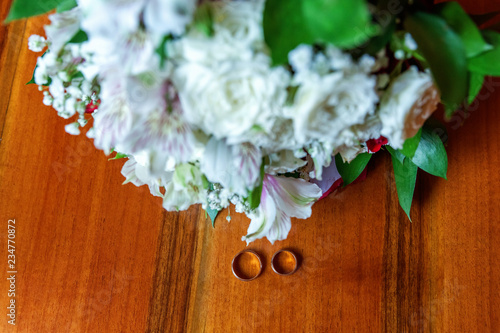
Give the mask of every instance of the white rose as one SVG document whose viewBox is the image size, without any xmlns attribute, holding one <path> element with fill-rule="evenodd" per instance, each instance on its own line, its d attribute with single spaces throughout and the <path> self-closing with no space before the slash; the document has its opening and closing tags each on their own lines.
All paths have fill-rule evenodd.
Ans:
<svg viewBox="0 0 500 333">
<path fill-rule="evenodd" d="M 414 136 L 426 120 L 435 110 L 440 99 L 439 93 L 434 86 L 432 78 L 429 73 L 419 72 L 416 67 L 412 67 L 403 73 L 393 81 L 386 92 L 381 99 L 379 114 L 382 125 L 381 135 L 385 136 L 388 140 L 390 145 L 397 149 L 402 148 L 403 144 L 406 139 Z"/>
<path fill-rule="evenodd" d="M 312 67 L 313 59 L 314 54 L 312 46 L 303 44 L 301 44 L 293 50 L 288 53 L 288 59 L 289 63 L 295 72 L 299 72 L 308 71 Z"/>
<path fill-rule="evenodd" d="M 337 142 L 342 132 L 354 125 L 363 123 L 368 115 L 373 114 L 378 100 L 375 87 L 376 83 L 375 77 L 360 73 L 345 76 L 342 72 L 337 72 L 322 76 L 312 73 L 301 75 L 301 84 L 295 97 L 294 104 L 286 110 L 286 114 L 294 121 L 295 134 L 298 141 L 306 143 L 312 140 L 317 140 L 323 142 L 331 142 L 335 146 L 344 142 Z"/>
<path fill-rule="evenodd" d="M 214 31 L 214 36 L 209 36 L 195 29 L 191 29 L 181 38 L 167 45 L 169 56 L 177 62 L 194 62 L 216 67 L 221 61 L 236 60 L 244 60 L 251 61 L 256 52 L 264 52 L 266 48 L 263 37 L 262 26 L 262 1 L 240 1 L 236 2 L 228 1 L 214 2 L 209 4 L 213 7 Z"/>
<path fill-rule="evenodd" d="M 230 44 L 246 48 L 247 47 L 254 49 L 260 49 L 264 48 L 264 43 L 262 25 L 262 17 L 264 1 L 260 0 L 256 1 L 227 1 L 215 2 L 212 4 L 214 9 L 214 26 L 215 34 L 224 39 Z"/>
<path fill-rule="evenodd" d="M 230 137 L 237 137 L 249 130 L 255 125 L 259 125 L 259 121 L 264 121 L 268 115 L 278 113 L 286 99 L 289 79 L 288 73 L 282 68 L 270 68 L 268 58 L 264 56 L 258 59 L 248 62 L 244 61 L 224 62 L 214 68 L 194 63 L 188 63 L 180 66 L 174 73 L 174 82 L 177 87 L 186 118 L 190 123 L 219 138 Z"/>
</svg>

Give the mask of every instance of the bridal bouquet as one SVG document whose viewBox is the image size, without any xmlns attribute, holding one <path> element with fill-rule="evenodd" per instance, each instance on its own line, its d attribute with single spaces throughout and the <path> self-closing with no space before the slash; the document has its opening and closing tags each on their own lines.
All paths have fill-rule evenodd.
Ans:
<svg viewBox="0 0 500 333">
<path fill-rule="evenodd" d="M 233 203 L 237 212 L 244 212 L 251 220 L 245 242 L 266 237 L 272 242 L 285 239 L 290 230 L 292 217 L 303 219 L 310 217 L 312 204 L 342 184 L 347 185 L 361 176 L 374 152 L 383 151 L 391 153 L 400 205 L 409 216 L 418 168 L 445 179 L 447 168 L 446 152 L 442 139 L 443 127 L 429 117 L 441 102 L 447 116 L 473 102 L 487 75 L 500 75 L 500 33 L 477 29 L 478 18 L 472 18 L 455 2 L 437 5 L 421 0 L 279 0 L 229 1 L 159 0 L 57 0 L 46 3 L 35 0 L 15 0 L 7 21 L 41 14 L 56 8 L 45 28 L 45 37 L 34 35 L 29 38 L 29 49 L 44 53 L 38 59 L 32 81 L 43 93 L 43 104 L 52 106 L 61 117 L 70 120 L 65 131 L 77 136 L 84 126 L 90 127 L 86 132 L 97 148 L 127 159 L 121 172 L 129 183 L 148 186 L 152 194 L 162 198 L 164 209 L 178 211 L 200 203 L 213 219 L 219 211 Z"/>
</svg>

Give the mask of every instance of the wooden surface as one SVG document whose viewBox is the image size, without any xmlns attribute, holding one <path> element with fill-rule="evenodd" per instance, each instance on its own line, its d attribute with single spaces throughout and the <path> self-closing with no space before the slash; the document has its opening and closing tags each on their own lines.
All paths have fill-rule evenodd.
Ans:
<svg viewBox="0 0 500 333">
<path fill-rule="evenodd" d="M 41 104 L 42 94 L 33 86 L 27 86 L 37 55 L 26 49 L 29 34 L 41 33 L 46 16 L 0 27 L 0 310 L 0 332 L 498 332 L 500 328 L 500 171 L 500 111 L 500 81 L 490 81 L 466 121 L 461 114 L 449 124 L 449 164 L 448 181 L 420 173 L 412 211 L 413 223 L 409 223 L 399 207 L 389 157 L 379 154 L 370 167 L 368 179 L 316 204 L 311 220 L 294 220 L 288 239 L 273 246 L 266 240 L 259 240 L 248 246 L 261 254 L 264 260 L 264 274 L 250 283 L 241 282 L 232 276 L 230 265 L 232 257 L 246 246 L 240 239 L 250 222 L 237 214 L 229 224 L 221 213 L 213 230 L 199 206 L 182 213 L 167 213 L 162 209 L 160 200 L 149 195 L 149 190 L 131 185 L 122 186 L 121 161 L 109 161 L 85 136 L 75 137 L 64 133 L 65 120 L 58 117 L 55 111 Z M 7 221 L 16 219 L 17 326 L 7 325 Z M 273 252 L 282 248 L 291 248 L 300 256 L 300 269 L 293 275 L 283 278 L 273 273 L 269 264 Z M 473 0 L 462 3 L 477 11 L 500 9 L 499 1 Z M 2 1 L 0 16 L 5 18 L 8 4 Z"/>
</svg>

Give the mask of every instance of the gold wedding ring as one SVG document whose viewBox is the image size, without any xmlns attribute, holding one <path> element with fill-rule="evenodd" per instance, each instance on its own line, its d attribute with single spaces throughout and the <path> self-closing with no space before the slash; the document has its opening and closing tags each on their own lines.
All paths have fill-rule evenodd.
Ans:
<svg viewBox="0 0 500 333">
<path fill-rule="evenodd" d="M 242 281 L 249 281 L 253 280 L 259 276 L 262 270 L 262 263 L 259 255 L 255 251 L 251 250 L 243 250 L 234 256 L 232 262 L 232 271 L 235 277 Z"/>
<path fill-rule="evenodd" d="M 273 256 L 271 260 L 271 265 L 274 272 L 280 275 L 286 276 L 293 274 L 297 270 L 298 266 L 298 262 L 297 258 L 294 253 L 288 250 L 278 250 Z"/>
</svg>

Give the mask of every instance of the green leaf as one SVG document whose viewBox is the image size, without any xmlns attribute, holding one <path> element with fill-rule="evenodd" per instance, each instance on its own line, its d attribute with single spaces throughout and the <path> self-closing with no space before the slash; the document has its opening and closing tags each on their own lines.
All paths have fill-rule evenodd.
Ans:
<svg viewBox="0 0 500 333">
<path fill-rule="evenodd" d="M 483 31 L 483 34 L 486 40 L 491 43 L 494 47 L 493 49 L 487 52 L 481 54 L 469 60 L 468 68 L 472 72 L 483 75 L 500 76 L 500 34 L 496 32 L 492 31 Z"/>
<path fill-rule="evenodd" d="M 208 3 L 205 2 L 198 6 L 194 14 L 193 22 L 193 26 L 198 30 L 208 36 L 213 36 L 214 32 L 213 15 L 211 7 Z"/>
<path fill-rule="evenodd" d="M 444 144 L 446 144 L 448 140 L 448 135 L 446 126 L 440 121 L 433 117 L 431 117 L 425 122 L 424 127 L 429 128 L 433 131 L 432 132 L 439 136 L 441 140 Z"/>
<path fill-rule="evenodd" d="M 260 176 L 260 181 L 259 185 L 252 190 L 248 198 L 249 205 L 251 209 L 253 209 L 257 208 L 260 204 L 261 197 L 263 186 L 264 175 L 265 163 L 263 162 L 261 163 Z"/>
<path fill-rule="evenodd" d="M 288 59 L 288 53 L 301 44 L 312 44 L 316 42 L 330 43 L 343 48 L 348 48 L 359 46 L 378 32 L 379 28 L 371 23 L 371 17 L 365 0 L 309 0 L 305 1 L 297 0 L 266 0 L 265 5 L 263 19 L 264 38 L 270 49 L 273 65 L 286 64 Z"/>
<path fill-rule="evenodd" d="M 469 105 L 473 103 L 480 91 L 483 85 L 485 79 L 484 75 L 472 72 L 470 75 L 469 81 L 470 83 L 469 88 L 468 103 Z"/>
<path fill-rule="evenodd" d="M 35 76 L 34 74 L 37 68 L 37 66 L 36 66 L 33 72 L 33 73 L 32 77 L 30 81 L 26 83 L 26 85 L 35 84 L 36 84 L 35 81 Z"/>
<path fill-rule="evenodd" d="M 389 44 L 391 40 L 396 28 L 396 24 L 395 19 L 392 19 L 388 25 L 384 28 L 381 34 L 372 38 L 367 42 L 366 46 L 361 48 L 361 51 L 374 56 L 388 44 Z"/>
<path fill-rule="evenodd" d="M 393 167 L 394 171 L 395 180 L 399 202 L 400 205 L 407 215 L 411 222 L 410 213 L 413 197 L 415 187 L 418 168 L 409 158 L 404 159 L 404 163 L 400 163 L 398 159 L 392 156 Z"/>
<path fill-rule="evenodd" d="M 113 160 L 121 159 L 130 157 L 126 154 L 120 153 L 121 152 L 116 152 L 116 155 L 113 157 L 108 159 L 108 161 Z"/>
<path fill-rule="evenodd" d="M 349 163 L 344 163 L 339 153 L 335 157 L 335 163 L 338 171 L 342 178 L 344 186 L 349 184 L 356 180 L 363 171 L 367 165 L 371 158 L 372 154 L 366 153 L 362 153 L 364 154 L 359 154 L 356 158 Z"/>
<path fill-rule="evenodd" d="M 402 154 L 400 150 L 396 150 L 393 148 L 387 145 L 385 147 L 392 156 L 394 158 L 402 164 L 403 164 L 405 159 L 406 159 L 406 156 Z"/>
<path fill-rule="evenodd" d="M 88 41 L 88 36 L 86 32 L 80 29 L 67 43 L 70 44 L 80 44 L 84 42 Z"/>
<path fill-rule="evenodd" d="M 496 31 L 490 30 L 484 30 L 483 29 L 482 34 L 486 41 L 495 47 L 496 47 L 500 46 L 500 33 Z"/>
<path fill-rule="evenodd" d="M 56 11 L 59 13 L 70 10 L 74 8 L 78 5 L 76 1 L 77 0 L 64 0 L 57 6 Z"/>
<path fill-rule="evenodd" d="M 419 145 L 419 144 L 421 137 L 422 129 L 420 129 L 414 137 L 408 139 L 404 142 L 403 147 L 400 152 L 411 159 L 414 155 Z"/>
<path fill-rule="evenodd" d="M 446 176 L 448 164 L 447 154 L 443 143 L 440 138 L 432 129 L 427 126 L 424 126 L 422 132 L 420 143 L 412 160 L 413 163 L 426 172 L 439 177 L 446 179 Z"/>
<path fill-rule="evenodd" d="M 481 53 L 492 49 L 493 47 L 485 41 L 479 29 L 462 7 L 456 2 L 448 2 L 439 6 L 439 14 L 444 18 L 447 23 L 461 38 L 465 48 L 467 58 L 474 57 Z"/>
<path fill-rule="evenodd" d="M 302 8 L 307 26 L 318 41 L 329 43 L 342 48 L 352 48 L 361 45 L 378 32 L 378 27 L 371 24 L 371 17 L 366 0 L 308 0 L 302 2 Z"/>
<path fill-rule="evenodd" d="M 9 13 L 4 23 L 12 22 L 11 21 L 40 15 L 48 12 L 54 9 L 66 0 L 14 0 Z"/>
<path fill-rule="evenodd" d="M 264 38 L 266 43 L 270 48 L 273 65 L 285 64 L 288 60 L 288 53 L 301 44 L 312 44 L 314 39 L 309 30 L 301 9 L 302 4 L 302 0 L 267 0 L 265 3 L 263 18 L 263 22 Z"/>
<path fill-rule="evenodd" d="M 464 45 L 461 39 L 446 23 L 443 19 L 435 15 L 422 12 L 417 12 L 407 17 L 405 21 L 405 27 L 411 34 L 417 43 L 419 48 L 429 65 L 436 83 L 441 93 L 441 97 L 443 102 L 446 106 L 448 118 L 465 100 L 468 90 L 468 82 L 467 59 Z"/>
<path fill-rule="evenodd" d="M 207 213 L 210 218 L 212 223 L 212 227 L 215 228 L 215 222 L 216 218 L 220 211 L 218 210 L 212 209 L 208 207 L 207 207 L 206 211 L 205 209 L 206 215 Z"/>
<path fill-rule="evenodd" d="M 160 58 L 160 68 L 163 69 L 165 64 L 165 61 L 168 57 L 166 45 L 168 42 L 172 40 L 172 35 L 168 35 L 164 36 L 161 42 L 155 51 L 155 53 L 157 53 Z"/>
</svg>

